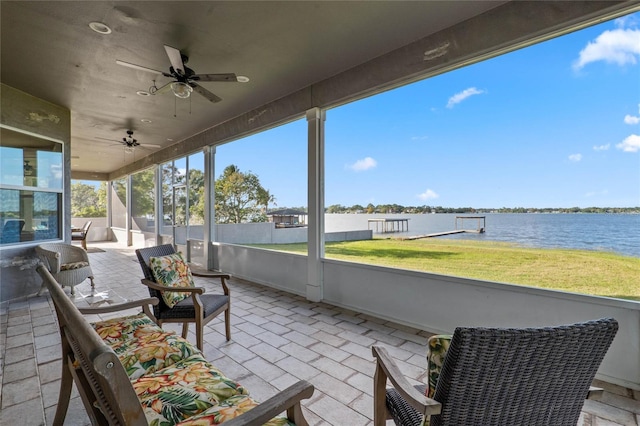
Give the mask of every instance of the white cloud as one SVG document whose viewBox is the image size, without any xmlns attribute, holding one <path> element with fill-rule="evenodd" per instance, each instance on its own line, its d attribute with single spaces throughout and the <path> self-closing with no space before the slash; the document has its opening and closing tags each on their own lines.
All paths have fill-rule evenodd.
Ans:
<svg viewBox="0 0 640 426">
<path fill-rule="evenodd" d="M 422 200 L 423 201 L 427 201 L 427 200 L 439 198 L 439 194 L 438 194 L 434 191 L 430 189 L 427 189 L 424 193 L 418 194 L 418 198 Z"/>
<path fill-rule="evenodd" d="M 370 157 L 366 157 L 363 159 L 357 160 L 356 162 L 352 164 L 347 166 L 348 168 L 353 170 L 357 172 L 361 171 L 365 171 L 376 167 L 378 165 L 377 164 L 376 160 Z"/>
<path fill-rule="evenodd" d="M 428 136 L 415 136 L 411 137 L 412 142 L 413 141 L 417 141 L 424 140 L 428 139 Z"/>
<path fill-rule="evenodd" d="M 604 151 L 609 150 L 610 146 L 610 144 L 604 144 L 606 145 L 594 146 L 593 145 L 593 150 L 598 151 Z"/>
<path fill-rule="evenodd" d="M 577 162 L 581 161 L 582 157 L 582 155 L 580 154 L 573 154 L 568 156 L 569 160 L 573 162 Z"/>
<path fill-rule="evenodd" d="M 474 87 L 471 87 L 460 92 L 454 95 L 449 99 L 446 108 L 453 108 L 454 105 L 459 103 L 471 96 L 486 93 L 486 90 L 480 90 Z"/>
<path fill-rule="evenodd" d="M 615 147 L 625 152 L 635 153 L 640 151 L 640 135 L 632 134 L 626 138 L 619 144 Z"/>
<path fill-rule="evenodd" d="M 628 64 L 636 64 L 640 55 L 640 30 L 634 29 L 614 29 L 616 30 L 606 31 L 599 35 L 594 42 L 589 42 L 585 48 L 580 51 L 578 59 L 574 62 L 573 66 L 575 70 L 579 70 L 589 63 L 599 61 L 604 61 L 608 63 L 614 63 L 621 66 Z"/>
<path fill-rule="evenodd" d="M 640 122 L 640 117 L 636 116 L 626 115 L 624 119 L 624 123 L 627 124 L 632 125 L 639 124 Z"/>
</svg>

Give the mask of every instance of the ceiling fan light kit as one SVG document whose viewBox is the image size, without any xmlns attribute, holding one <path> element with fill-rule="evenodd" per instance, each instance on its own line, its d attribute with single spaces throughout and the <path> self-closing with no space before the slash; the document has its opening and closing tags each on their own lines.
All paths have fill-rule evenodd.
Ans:
<svg viewBox="0 0 640 426">
<path fill-rule="evenodd" d="M 184 98 L 182 99 L 188 98 L 193 90 L 193 88 L 186 83 L 182 82 L 175 82 L 171 83 L 171 88 L 175 96 L 179 98 Z"/>
</svg>

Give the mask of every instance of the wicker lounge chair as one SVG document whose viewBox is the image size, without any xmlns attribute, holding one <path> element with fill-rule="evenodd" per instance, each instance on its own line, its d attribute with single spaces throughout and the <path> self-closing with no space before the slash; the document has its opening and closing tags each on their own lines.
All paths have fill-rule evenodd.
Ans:
<svg viewBox="0 0 640 426">
<path fill-rule="evenodd" d="M 383 347 L 373 346 L 372 350 L 377 362 L 374 384 L 374 426 L 384 425 L 387 418 L 392 418 L 397 425 L 421 425 L 426 420 L 431 426 L 452 425 L 576 425 L 585 399 L 603 392 L 590 387 L 596 372 L 618 329 L 617 321 L 609 318 L 571 325 L 554 327 L 515 329 L 483 328 L 457 328 L 452 337 L 433 390 L 433 398 L 426 397 L 426 386 L 411 386 Z M 394 388 L 385 389 L 388 377 Z M 429 374 L 435 371 L 429 366 Z"/>
<path fill-rule="evenodd" d="M 89 278 L 91 281 L 91 286 L 94 287 L 94 277 L 89 263 L 89 259 L 87 253 L 83 248 L 63 243 L 51 243 L 38 245 L 35 249 L 37 254 L 41 261 L 50 272 L 56 281 L 63 286 L 71 286 L 71 294 L 75 295 L 74 287 Z M 38 293 L 39 296 L 45 288 L 44 283 Z"/>
<path fill-rule="evenodd" d="M 159 284 L 150 267 L 151 258 L 158 258 L 177 254 L 171 244 L 138 249 L 136 253 L 145 277 L 142 281 L 148 288 L 151 297 L 157 297 L 159 301 L 158 305 L 153 306 L 154 321 L 161 326 L 163 322 L 183 323 L 182 337 L 187 338 L 189 323 L 195 323 L 197 347 L 203 351 L 203 326 L 224 311 L 225 316 L 225 332 L 227 341 L 230 340 L 230 292 L 225 280 L 230 279 L 230 275 L 218 272 L 208 271 L 191 271 L 188 265 L 189 273 L 195 276 L 220 279 L 224 294 L 206 294 L 203 287 L 181 287 L 179 292 L 186 293 L 184 298 L 171 307 L 167 303 L 166 294 L 177 292 L 175 287 L 169 288 L 162 284 Z"/>
</svg>

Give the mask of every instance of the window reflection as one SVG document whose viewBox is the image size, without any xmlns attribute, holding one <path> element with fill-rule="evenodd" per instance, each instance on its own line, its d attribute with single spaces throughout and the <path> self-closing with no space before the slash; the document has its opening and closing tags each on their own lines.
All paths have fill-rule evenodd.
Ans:
<svg viewBox="0 0 640 426">
<path fill-rule="evenodd" d="M 62 208 L 63 170 L 62 143 L 0 126 L 0 221 L 0 244 L 5 245 L 47 240 L 57 240 L 62 238 Z"/>
</svg>

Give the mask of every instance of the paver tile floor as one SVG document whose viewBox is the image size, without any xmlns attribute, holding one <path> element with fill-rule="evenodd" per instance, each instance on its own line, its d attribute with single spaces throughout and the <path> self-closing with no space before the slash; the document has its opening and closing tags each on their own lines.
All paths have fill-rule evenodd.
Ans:
<svg viewBox="0 0 640 426">
<path fill-rule="evenodd" d="M 424 350 L 429 333 L 323 303 L 308 302 L 304 297 L 237 279 L 229 281 L 232 296 L 231 317 L 232 340 L 227 342 L 224 335 L 224 322 L 218 317 L 205 326 L 204 351 L 206 358 L 227 375 L 245 385 L 257 401 L 265 400 L 300 379 L 308 380 L 317 388 L 312 398 L 303 402 L 305 416 L 311 425 L 366 425 L 372 423 L 373 407 L 372 395 L 374 366 L 370 346 L 375 343 L 389 345 L 405 374 L 416 380 L 422 377 L 425 361 Z M 2 304 L 2 332 L 0 336 L 2 376 L 0 424 L 21 425 L 52 424 L 57 402 L 61 367 L 59 337 L 52 301 L 45 290 L 42 297 L 35 296 Z M 132 248 L 120 247 L 112 242 L 91 245 L 102 248 L 103 252 L 90 252 L 89 257 L 95 277 L 95 289 L 91 288 L 89 280 L 75 287 L 75 303 L 79 305 L 117 303 L 123 300 L 148 297 L 147 289 L 139 282 L 143 275 Z M 74 390 L 65 425 L 90 425 L 78 394 Z M 205 287 L 208 292 L 222 292 L 218 281 L 196 278 L 196 285 Z M 164 328 L 181 333 L 181 324 L 165 324 Z M 123 313 L 87 317 L 92 321 Z M 188 339 L 195 344 L 194 328 L 191 324 Z"/>
</svg>

